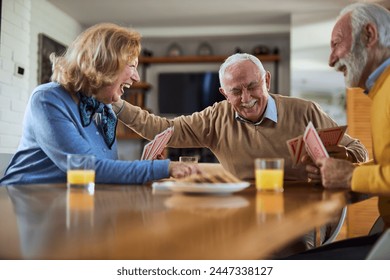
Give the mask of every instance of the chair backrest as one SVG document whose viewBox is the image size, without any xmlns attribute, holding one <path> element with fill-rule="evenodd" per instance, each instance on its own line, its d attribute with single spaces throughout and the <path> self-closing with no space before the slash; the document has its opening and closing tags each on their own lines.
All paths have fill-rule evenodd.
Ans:
<svg viewBox="0 0 390 280">
<path fill-rule="evenodd" d="M 379 238 L 376 242 L 366 258 L 368 260 L 390 260 L 390 229 L 387 229 Z"/>
<path fill-rule="evenodd" d="M 374 223 L 369 232 L 369 235 L 371 235 L 382 232 L 383 231 L 385 227 L 383 219 L 380 215 Z"/>
<path fill-rule="evenodd" d="M 329 233 L 327 234 L 326 235 L 322 244 L 323 245 L 329 244 L 330 243 L 334 241 L 340 232 L 344 222 L 346 218 L 347 211 L 347 207 L 345 206 L 341 211 L 339 219 L 337 223 L 331 225 L 331 229 Z"/>
<path fill-rule="evenodd" d="M 13 154 L 11 153 L 0 153 L 0 178 L 4 176 L 4 173 L 6 169 L 7 168 L 10 161 L 13 156 Z"/>
<path fill-rule="evenodd" d="M 336 215 L 334 221 L 320 227 L 310 232 L 303 237 L 305 245 L 306 245 L 307 249 L 310 249 L 330 243 L 334 241 L 340 232 L 346 218 L 347 210 L 346 206 L 340 210 L 340 214 Z"/>
</svg>

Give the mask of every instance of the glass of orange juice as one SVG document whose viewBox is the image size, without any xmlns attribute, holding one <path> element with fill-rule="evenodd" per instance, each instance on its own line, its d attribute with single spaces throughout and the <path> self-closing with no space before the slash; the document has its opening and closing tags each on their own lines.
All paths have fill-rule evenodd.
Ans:
<svg viewBox="0 0 390 280">
<path fill-rule="evenodd" d="M 196 156 L 180 156 L 179 159 L 180 162 L 188 163 L 191 164 L 191 163 L 193 164 L 198 163 L 198 157 Z"/>
<path fill-rule="evenodd" d="M 257 190 L 262 191 L 268 191 L 283 192 L 284 167 L 284 158 L 256 158 L 255 161 L 255 174 L 256 186 Z"/>
<path fill-rule="evenodd" d="M 67 187 L 73 187 L 89 189 L 94 189 L 95 183 L 95 156 L 91 155 L 71 154 L 67 154 Z"/>
</svg>

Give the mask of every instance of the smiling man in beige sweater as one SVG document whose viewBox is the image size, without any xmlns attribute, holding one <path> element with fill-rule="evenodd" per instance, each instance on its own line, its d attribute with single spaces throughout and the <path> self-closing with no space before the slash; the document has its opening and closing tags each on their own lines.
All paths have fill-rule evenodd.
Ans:
<svg viewBox="0 0 390 280">
<path fill-rule="evenodd" d="M 145 138 L 151 140 L 157 134 L 169 127 L 174 125 L 174 132 L 168 144 L 169 147 L 180 148 L 188 148 L 203 147 L 208 148 L 212 151 L 224 168 L 243 180 L 252 180 L 254 176 L 254 159 L 261 157 L 281 157 L 285 159 L 285 180 L 307 180 L 307 175 L 304 164 L 294 168 L 287 146 L 286 141 L 302 134 L 310 120 L 316 128 L 327 128 L 338 126 L 316 103 L 306 100 L 269 93 L 271 74 L 265 70 L 259 59 L 252 55 L 240 53 L 231 56 L 220 66 L 219 75 L 221 85 L 220 91 L 226 99 L 191 115 L 169 119 L 157 116 L 123 101 L 114 104 L 114 108 L 122 122 Z M 350 160 L 352 162 L 365 162 L 369 157 L 364 146 L 357 140 L 345 134 L 338 147 L 330 147 L 336 157 Z"/>
</svg>

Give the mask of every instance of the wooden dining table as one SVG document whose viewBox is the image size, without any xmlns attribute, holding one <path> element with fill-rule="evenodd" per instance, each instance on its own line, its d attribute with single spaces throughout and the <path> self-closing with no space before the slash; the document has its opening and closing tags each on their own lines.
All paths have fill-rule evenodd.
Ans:
<svg viewBox="0 0 390 280">
<path fill-rule="evenodd" d="M 320 186 L 306 182 L 285 182 L 283 193 L 257 192 L 253 184 L 244 190 L 233 193 L 219 194 L 192 194 L 153 189 L 150 185 L 109 185 L 97 184 L 93 190 L 68 188 L 65 184 L 43 184 L 0 186 L 0 259 L 73 259 L 136 259 L 140 260 L 187 259 L 269 259 L 276 252 L 285 248 L 293 241 L 314 229 L 331 221 L 345 205 L 366 199 L 364 196 L 345 190 L 325 190 Z"/>
</svg>

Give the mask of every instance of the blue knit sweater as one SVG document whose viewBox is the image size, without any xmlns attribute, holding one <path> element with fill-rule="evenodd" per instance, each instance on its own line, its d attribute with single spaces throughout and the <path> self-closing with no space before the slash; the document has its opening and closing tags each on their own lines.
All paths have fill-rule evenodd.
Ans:
<svg viewBox="0 0 390 280">
<path fill-rule="evenodd" d="M 57 83 L 47 83 L 37 87 L 32 94 L 27 106 L 24 119 L 23 132 L 19 146 L 6 171 L 5 175 L 0 181 L 1 185 L 18 184 L 45 183 L 55 183 L 66 182 L 66 154 L 92 154 L 96 156 L 96 183 L 138 184 L 167 177 L 169 176 L 168 168 L 170 160 L 140 161 L 124 161 L 118 160 L 116 140 L 110 150 L 107 146 L 102 136 L 98 117 L 87 127 L 82 127 L 78 106 L 67 91 Z"/>
</svg>

